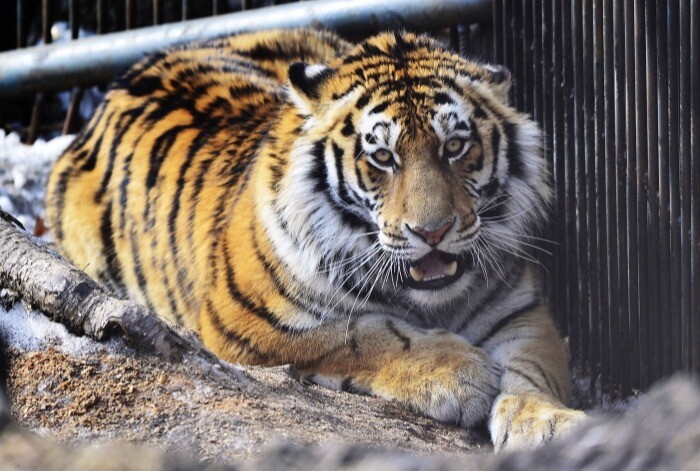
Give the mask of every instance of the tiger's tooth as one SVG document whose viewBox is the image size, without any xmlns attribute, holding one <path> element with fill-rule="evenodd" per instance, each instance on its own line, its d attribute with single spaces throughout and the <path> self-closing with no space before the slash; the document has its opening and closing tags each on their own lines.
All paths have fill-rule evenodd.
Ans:
<svg viewBox="0 0 700 471">
<path fill-rule="evenodd" d="M 419 282 L 423 280 L 425 273 L 419 269 L 415 267 L 409 267 L 409 272 L 411 276 L 415 281 Z"/>
<path fill-rule="evenodd" d="M 446 265 L 445 269 L 444 270 L 445 275 L 450 276 L 452 276 L 456 274 L 457 270 L 457 261 L 452 261 L 450 264 Z"/>
</svg>

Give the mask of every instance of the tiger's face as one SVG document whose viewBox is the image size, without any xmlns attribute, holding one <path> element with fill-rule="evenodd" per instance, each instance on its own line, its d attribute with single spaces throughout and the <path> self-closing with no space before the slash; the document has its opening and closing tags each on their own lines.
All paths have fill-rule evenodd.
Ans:
<svg viewBox="0 0 700 471">
<path fill-rule="evenodd" d="M 447 51 L 428 38 L 403 33 L 374 37 L 329 66 L 309 66 L 297 63 L 290 68 L 291 96 L 307 119 L 303 131 L 321 141 L 316 158 L 324 159 L 330 196 L 337 208 L 371 228 L 383 250 L 392 258 L 400 283 L 422 304 L 441 304 L 463 295 L 475 269 L 487 270 L 501 251 L 503 255 L 524 252 L 517 235 L 526 235 L 543 213 L 550 195 L 546 167 L 539 145 L 540 133 L 531 121 L 508 106 L 505 97 L 511 79 L 505 68 L 476 64 Z M 496 234 L 501 242 L 492 243 Z"/>
</svg>

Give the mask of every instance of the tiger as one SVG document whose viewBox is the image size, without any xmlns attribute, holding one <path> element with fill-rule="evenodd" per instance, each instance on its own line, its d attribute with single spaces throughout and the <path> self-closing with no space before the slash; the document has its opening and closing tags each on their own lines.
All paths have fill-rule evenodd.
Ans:
<svg viewBox="0 0 700 471">
<path fill-rule="evenodd" d="M 505 67 L 465 59 L 435 38 L 409 32 L 385 32 L 353 44 L 328 31 L 298 29 L 246 33 L 173 47 L 144 58 L 114 82 L 92 118 L 56 162 L 47 187 L 47 221 L 62 255 L 106 286 L 141 303 L 172 323 L 196 332 L 205 346 L 223 360 L 250 365 L 291 365 L 303 381 L 345 391 L 378 396 L 435 419 L 464 427 L 487 426 L 496 451 L 532 447 L 562 435 L 584 419 L 586 413 L 566 407 L 571 390 L 567 348 L 547 310 L 530 248 L 546 220 L 553 194 L 539 126 L 508 103 L 511 75 Z"/>
</svg>

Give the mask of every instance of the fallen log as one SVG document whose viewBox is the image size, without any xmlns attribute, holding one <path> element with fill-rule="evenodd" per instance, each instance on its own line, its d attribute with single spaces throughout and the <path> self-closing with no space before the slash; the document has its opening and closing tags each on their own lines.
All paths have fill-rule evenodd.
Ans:
<svg viewBox="0 0 700 471">
<path fill-rule="evenodd" d="M 26 304 L 44 313 L 56 322 L 63 324 L 72 334 L 88 336 L 96 340 L 104 340 L 114 335 L 122 336 L 130 346 L 138 351 L 163 357 L 173 361 L 181 361 L 187 356 L 198 358 L 212 365 L 221 367 L 222 363 L 199 343 L 194 334 L 182 333 L 177 331 L 154 313 L 138 303 L 118 298 L 109 293 L 82 271 L 72 265 L 46 244 L 26 232 L 19 221 L 0 208 L 0 287 L 13 292 Z M 242 378 L 246 376 L 238 370 L 229 368 Z"/>
</svg>

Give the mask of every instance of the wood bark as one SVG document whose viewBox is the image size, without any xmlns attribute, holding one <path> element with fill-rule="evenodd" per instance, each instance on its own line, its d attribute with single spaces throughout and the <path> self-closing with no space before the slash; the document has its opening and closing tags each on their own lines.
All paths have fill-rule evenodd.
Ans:
<svg viewBox="0 0 700 471">
<path fill-rule="evenodd" d="M 88 336 L 97 340 L 103 340 L 113 335 L 121 335 L 134 349 L 151 354 L 156 354 L 173 361 L 181 361 L 187 356 L 199 357 L 209 363 L 221 365 L 218 359 L 205 349 L 192 334 L 185 334 L 178 332 L 155 314 L 140 304 L 113 296 L 83 272 L 62 258 L 57 252 L 26 232 L 18 221 L 0 208 L 0 287 L 14 292 L 22 301 L 65 326 L 71 333 Z"/>
</svg>

